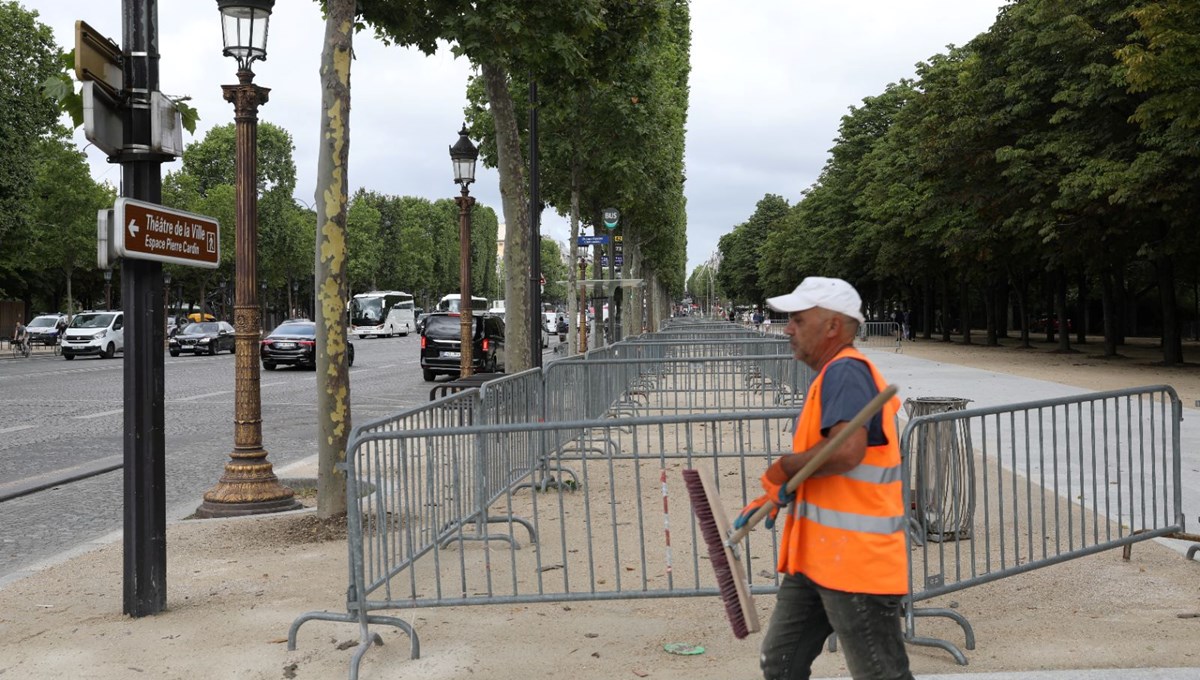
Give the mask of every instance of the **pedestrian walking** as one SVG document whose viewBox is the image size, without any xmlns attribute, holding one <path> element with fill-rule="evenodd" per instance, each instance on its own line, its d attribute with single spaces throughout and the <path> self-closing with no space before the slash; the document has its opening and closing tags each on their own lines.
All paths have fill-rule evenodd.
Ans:
<svg viewBox="0 0 1200 680">
<path fill-rule="evenodd" d="M 790 496 L 786 491 L 787 482 L 875 396 L 888 385 L 874 365 L 852 345 L 860 325 L 864 323 L 859 293 L 848 283 L 839 279 L 808 277 L 790 294 L 767 299 L 769 308 L 789 315 L 785 330 L 794 356 L 816 373 L 795 426 L 792 453 L 780 456 L 760 478 L 765 494 L 750 503 L 735 520 L 734 527 L 743 527 L 756 509 L 771 500 L 787 510 L 777 569 L 783 575 L 774 610 L 761 650 L 760 666 L 765 679 L 806 678 L 828 635 L 836 631 L 850 674 L 856 679 L 889 680 L 912 679 L 900 624 L 900 601 L 908 588 L 901 464 L 896 419 L 900 400 L 893 398 L 859 432 L 855 432 L 827 461 Z M 766 526 L 773 526 L 775 514 L 770 515 Z"/>
</svg>

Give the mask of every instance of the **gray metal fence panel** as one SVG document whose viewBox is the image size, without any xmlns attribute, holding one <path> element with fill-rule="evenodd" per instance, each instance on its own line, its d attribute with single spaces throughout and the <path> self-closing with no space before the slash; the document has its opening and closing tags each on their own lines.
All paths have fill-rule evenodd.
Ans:
<svg viewBox="0 0 1200 680">
<path fill-rule="evenodd" d="M 901 438 L 907 469 L 937 468 L 920 458 L 924 455 L 942 455 L 955 449 L 940 440 L 966 433 L 973 459 L 971 484 L 928 494 L 938 506 L 915 511 L 947 518 L 967 505 L 958 495 L 969 492 L 975 496 L 971 518 L 951 518 L 957 526 L 965 519 L 971 530 L 944 535 L 940 542 L 927 540 L 927 529 L 916 516 L 910 532 L 910 604 L 1082 556 L 1184 531 L 1179 432 L 1182 406 L 1173 388 L 1154 386 L 988 408 L 954 411 L 918 417 L 909 422 Z M 942 647 L 961 658 L 961 654 L 951 642 L 916 636 L 914 617 L 930 614 L 912 606 L 906 624 L 914 642 Z M 952 616 L 971 635 L 962 616 L 939 610 L 934 614 Z"/>
</svg>

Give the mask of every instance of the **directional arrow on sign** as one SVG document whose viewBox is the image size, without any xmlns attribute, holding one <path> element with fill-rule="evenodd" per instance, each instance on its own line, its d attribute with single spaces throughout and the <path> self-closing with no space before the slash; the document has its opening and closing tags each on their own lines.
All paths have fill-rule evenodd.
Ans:
<svg viewBox="0 0 1200 680">
<path fill-rule="evenodd" d="M 136 220 L 131 219 L 127 227 L 129 232 L 132 237 L 136 237 L 139 230 L 140 229 L 136 223 Z"/>
</svg>

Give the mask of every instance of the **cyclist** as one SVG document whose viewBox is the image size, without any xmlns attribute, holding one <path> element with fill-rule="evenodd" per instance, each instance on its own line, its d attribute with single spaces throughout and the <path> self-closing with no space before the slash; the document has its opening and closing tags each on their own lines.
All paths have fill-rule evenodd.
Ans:
<svg viewBox="0 0 1200 680">
<path fill-rule="evenodd" d="M 14 330 L 12 341 L 14 349 L 20 349 L 27 357 L 29 352 L 29 345 L 28 334 L 25 325 L 19 320 L 17 320 Z"/>
</svg>

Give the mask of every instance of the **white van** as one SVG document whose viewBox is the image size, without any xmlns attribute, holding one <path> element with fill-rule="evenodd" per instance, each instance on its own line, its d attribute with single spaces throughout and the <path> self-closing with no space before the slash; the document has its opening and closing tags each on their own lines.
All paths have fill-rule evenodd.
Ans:
<svg viewBox="0 0 1200 680">
<path fill-rule="evenodd" d="M 112 358 L 116 352 L 123 352 L 123 311 L 108 311 L 100 312 L 84 311 L 76 314 L 66 329 L 62 343 L 62 354 L 64 359 L 71 360 L 77 356 L 94 355 L 104 358 Z"/>
</svg>

